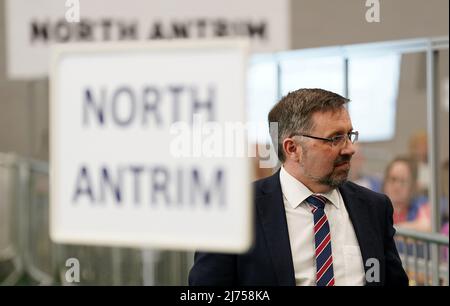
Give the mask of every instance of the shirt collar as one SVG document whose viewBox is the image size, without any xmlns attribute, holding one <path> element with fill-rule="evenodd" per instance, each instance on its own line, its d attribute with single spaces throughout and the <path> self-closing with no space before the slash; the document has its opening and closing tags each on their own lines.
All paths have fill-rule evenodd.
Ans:
<svg viewBox="0 0 450 306">
<path fill-rule="evenodd" d="M 310 190 L 301 182 L 294 177 L 285 170 L 282 165 L 280 172 L 280 181 L 283 194 L 286 198 L 291 207 L 295 209 L 310 196 L 314 193 Z M 337 189 L 333 189 L 326 193 L 317 193 L 325 197 L 339 210 L 339 195 Z"/>
</svg>

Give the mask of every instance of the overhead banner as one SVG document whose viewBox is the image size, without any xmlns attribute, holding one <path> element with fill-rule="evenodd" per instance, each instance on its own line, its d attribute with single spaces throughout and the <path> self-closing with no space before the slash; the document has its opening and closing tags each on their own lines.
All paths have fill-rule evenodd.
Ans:
<svg viewBox="0 0 450 306">
<path fill-rule="evenodd" d="M 97 44 L 74 46 L 62 45 L 53 47 L 50 81 L 51 101 L 51 237 L 55 242 L 146 247 L 193 250 L 198 249 L 229 252 L 242 252 L 250 248 L 252 237 L 252 207 L 250 189 L 250 163 L 248 157 L 237 152 L 245 145 L 246 132 L 241 129 L 230 129 L 231 125 L 245 122 L 245 77 L 249 44 L 245 41 L 222 41 L 170 42 L 119 45 Z"/>
<path fill-rule="evenodd" d="M 28 79 L 48 76 L 49 46 L 54 43 L 125 41 L 148 41 L 170 39 L 208 39 L 226 37 L 240 37 L 251 38 L 251 52 L 274 52 L 288 49 L 290 39 L 289 0 L 190 0 L 184 1 L 172 0 L 26 0 L 6 0 L 7 52 L 8 76 L 13 79 Z"/>
</svg>

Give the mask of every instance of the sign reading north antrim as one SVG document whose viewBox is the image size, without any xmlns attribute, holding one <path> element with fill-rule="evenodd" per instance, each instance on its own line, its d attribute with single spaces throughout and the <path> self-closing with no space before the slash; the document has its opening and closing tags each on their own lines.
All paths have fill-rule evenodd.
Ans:
<svg viewBox="0 0 450 306">
<path fill-rule="evenodd" d="M 197 249 L 230 252 L 243 252 L 250 247 L 252 238 L 252 210 L 250 190 L 249 160 L 245 155 L 235 153 L 234 148 L 245 146 L 245 134 L 227 136 L 227 124 L 245 122 L 245 72 L 247 68 L 248 42 L 240 40 L 167 42 L 117 45 L 106 44 L 74 45 L 61 45 L 53 47 L 50 83 L 51 92 L 51 237 L 55 242 L 66 243 L 110 245 L 192 250 Z"/>
<path fill-rule="evenodd" d="M 12 79 L 30 79 L 48 77 L 49 48 L 53 44 L 117 42 L 129 41 L 144 42 L 178 39 L 185 39 L 248 38 L 251 42 L 251 52 L 266 53 L 290 49 L 290 19 L 289 0 L 226 0 L 187 0 L 79 0 L 75 1 L 59 0 L 6 0 L 5 5 L 5 15 L 7 63 L 7 76 Z"/>
</svg>

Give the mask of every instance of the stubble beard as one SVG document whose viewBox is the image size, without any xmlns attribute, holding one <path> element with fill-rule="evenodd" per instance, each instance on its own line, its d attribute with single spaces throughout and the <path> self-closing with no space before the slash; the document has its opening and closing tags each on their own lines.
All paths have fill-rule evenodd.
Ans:
<svg viewBox="0 0 450 306">
<path fill-rule="evenodd" d="M 346 182 L 349 174 L 350 168 L 343 170 L 337 170 L 338 172 L 336 173 L 336 169 L 335 165 L 336 165 L 345 161 L 350 162 L 352 156 L 342 156 L 334 162 L 332 171 L 325 175 L 320 177 L 314 176 L 309 173 L 305 172 L 305 176 L 322 185 L 324 185 L 334 189 L 339 187 Z M 302 157 L 300 165 L 305 170 L 304 160 L 306 160 L 307 152 L 306 148 L 302 148 Z"/>
</svg>

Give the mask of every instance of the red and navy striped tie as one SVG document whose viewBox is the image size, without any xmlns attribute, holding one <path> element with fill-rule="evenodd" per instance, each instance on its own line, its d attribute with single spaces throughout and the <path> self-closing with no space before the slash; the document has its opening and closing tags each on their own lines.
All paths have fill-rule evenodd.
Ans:
<svg viewBox="0 0 450 306">
<path fill-rule="evenodd" d="M 318 195 L 311 195 L 305 200 L 310 204 L 314 218 L 315 253 L 316 263 L 316 282 L 317 286 L 334 286 L 335 280 L 334 281 L 333 263 L 331 243 L 331 237 L 329 224 L 324 209 L 327 200 L 325 197 Z"/>
</svg>

